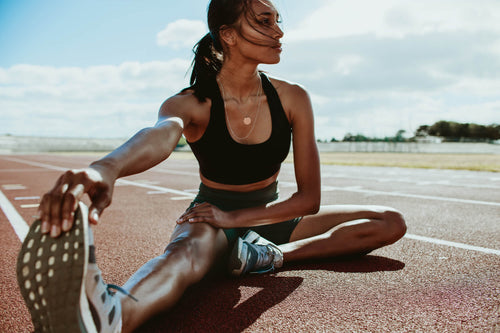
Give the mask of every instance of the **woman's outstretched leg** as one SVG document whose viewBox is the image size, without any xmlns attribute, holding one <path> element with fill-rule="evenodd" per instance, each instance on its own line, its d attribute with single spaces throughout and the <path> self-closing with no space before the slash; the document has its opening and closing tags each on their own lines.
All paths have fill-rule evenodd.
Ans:
<svg viewBox="0 0 500 333">
<path fill-rule="evenodd" d="M 166 249 L 165 253 L 151 260 L 143 266 L 128 280 L 124 286 L 138 301 L 122 296 L 123 332 L 129 332 L 136 328 L 154 315 L 170 308 L 180 299 L 187 287 L 201 280 L 210 270 L 227 249 L 227 240 L 222 230 L 216 229 L 207 224 L 192 224 L 186 223 L 177 226 Z"/>
<path fill-rule="evenodd" d="M 87 207 L 80 203 L 75 215 L 74 227 L 57 238 L 53 238 L 41 233 L 41 220 L 37 221 L 32 225 L 18 257 L 17 269 L 18 279 L 22 294 L 29 309 L 37 332 L 116 332 L 130 332 L 157 313 L 168 309 L 176 303 L 188 286 L 201 280 L 227 248 L 227 241 L 223 231 L 214 228 L 207 224 L 183 224 L 176 227 L 164 254 L 148 262 L 135 273 L 123 288 L 105 284 L 95 260 L 92 232 L 88 226 Z M 109 289 L 116 289 L 126 294 L 128 289 L 130 296 L 120 296 Z"/>
</svg>

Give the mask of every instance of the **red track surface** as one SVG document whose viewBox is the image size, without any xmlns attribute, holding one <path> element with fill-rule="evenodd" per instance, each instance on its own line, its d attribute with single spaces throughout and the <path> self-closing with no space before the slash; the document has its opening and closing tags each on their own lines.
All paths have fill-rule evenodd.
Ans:
<svg viewBox="0 0 500 333">
<path fill-rule="evenodd" d="M 207 280 L 188 290 L 181 302 L 170 312 L 159 315 L 138 331 L 145 332 L 424 332 L 500 332 L 500 174 L 456 171 L 324 166 L 322 172 L 324 186 L 322 204 L 373 204 L 390 205 L 404 212 L 408 225 L 408 236 L 395 244 L 378 250 L 361 259 L 301 263 L 287 267 L 275 274 L 234 279 L 222 277 Z M 199 182 L 195 160 L 190 159 L 172 159 L 145 173 L 127 179 L 116 187 L 113 204 L 106 210 L 98 227 L 94 228 L 98 261 L 108 283 L 121 284 L 147 260 L 161 253 L 167 243 L 176 218 L 187 206 Z M 52 186 L 62 169 L 84 167 L 97 156 L 75 155 L 18 155 L 0 157 L 0 190 L 26 223 L 31 223 L 40 196 Z M 6 215 L 0 213 L 1 253 L 0 293 L 0 332 L 29 332 L 33 327 L 16 283 L 15 262 L 21 243 Z M 283 197 L 293 190 L 293 171 L 290 165 L 284 165 L 280 179 L 280 187 Z M 439 244 L 442 240 L 454 243 Z"/>
</svg>

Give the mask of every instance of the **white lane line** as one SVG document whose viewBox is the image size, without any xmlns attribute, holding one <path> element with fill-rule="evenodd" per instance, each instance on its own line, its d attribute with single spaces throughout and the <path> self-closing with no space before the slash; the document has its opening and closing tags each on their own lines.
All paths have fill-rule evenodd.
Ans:
<svg viewBox="0 0 500 333">
<path fill-rule="evenodd" d="M 164 173 L 176 175 L 183 175 L 199 177 L 199 173 L 197 172 L 193 172 L 174 170 L 170 170 L 159 168 L 154 168 L 150 170 L 152 171 L 162 173 Z"/>
<path fill-rule="evenodd" d="M 188 196 L 195 197 L 194 194 L 158 186 L 131 181 L 123 179 L 118 179 L 116 183 L 119 185 L 130 185 L 138 187 L 146 188 L 165 193 L 169 193 L 178 194 L 184 196 Z M 69 169 L 49 164 L 30 161 L 23 160 L 23 159 L 9 157 L 5 159 L 16 162 L 44 168 L 53 170 L 62 171 L 66 171 Z"/>
<path fill-rule="evenodd" d="M 35 208 L 39 207 L 39 204 L 23 204 L 19 206 L 22 208 Z"/>
<path fill-rule="evenodd" d="M 70 169 L 72 168 L 65 168 L 52 165 L 38 162 L 24 160 L 22 159 L 11 157 L 2 157 L 2 159 L 25 164 L 43 168 L 60 171 L 66 171 Z"/>
<path fill-rule="evenodd" d="M 0 169 L 0 173 L 4 173 L 11 172 L 15 173 L 32 172 L 39 172 L 41 171 L 33 168 L 20 168 L 18 169 Z M 3 159 L 5 159 L 4 157 Z"/>
<path fill-rule="evenodd" d="M 489 184 L 476 184 L 458 183 L 454 182 L 452 183 L 448 180 L 422 180 L 407 178 L 400 178 L 392 177 L 388 178 L 374 177 L 350 176 L 343 174 L 336 174 L 326 173 L 325 177 L 322 174 L 322 179 L 332 178 L 337 179 L 347 179 L 364 180 L 383 183 L 391 182 L 395 182 L 408 183 L 417 185 L 422 186 L 429 186 L 440 185 L 452 187 L 476 188 L 481 189 L 500 189 L 500 186 Z M 466 177 L 460 177 L 461 180 Z"/>
<path fill-rule="evenodd" d="M 20 184 L 6 184 L 1 187 L 5 190 L 23 190 L 27 188 L 24 185 Z"/>
<path fill-rule="evenodd" d="M 0 191 L 0 206 L 2 210 L 11 224 L 15 232 L 20 240 L 23 241 L 28 233 L 29 229 L 28 225 L 17 211 L 12 205 L 5 195 Z"/>
<path fill-rule="evenodd" d="M 445 197 L 441 197 L 424 195 L 412 194 L 397 192 L 391 192 L 372 190 L 361 189 L 357 189 L 352 187 L 340 187 L 326 186 L 322 186 L 322 191 L 343 191 L 370 194 L 383 195 L 388 196 L 407 197 L 412 198 L 432 200 L 453 202 L 480 205 L 500 206 L 500 202 L 493 202 L 473 200 Z"/>
<path fill-rule="evenodd" d="M 422 236 L 410 234 L 407 234 L 403 237 L 416 240 L 435 244 L 449 246 L 469 250 L 481 252 L 485 253 L 490 254 L 500 255 L 500 250 L 491 249 L 482 247 L 474 246 L 462 243 L 455 242 Z"/>
<path fill-rule="evenodd" d="M 180 195 L 184 197 L 189 197 L 194 198 L 196 195 L 193 193 L 186 192 L 155 185 L 148 184 L 135 182 L 133 181 L 123 179 L 119 179 L 116 181 L 122 185 L 129 185 L 148 189 L 153 190 L 157 193 L 169 193 L 176 194 Z"/>
<path fill-rule="evenodd" d="M 176 201 L 189 200 L 193 200 L 193 197 L 171 197 L 170 200 Z"/>
<path fill-rule="evenodd" d="M 26 200 L 36 200 L 40 199 L 40 196 L 30 196 L 26 197 L 16 197 L 13 199 L 17 201 Z"/>
<path fill-rule="evenodd" d="M 116 181 L 118 185 L 130 185 L 138 187 L 146 188 L 154 190 L 165 193 L 170 193 L 179 194 L 183 196 L 190 196 L 195 197 L 194 194 L 176 190 L 153 185 L 140 183 L 123 179 L 120 179 Z M 3 158 L 5 159 L 16 162 L 44 168 L 53 170 L 62 171 L 66 171 L 69 169 L 49 164 L 30 161 L 27 161 L 22 159 L 9 157 L 10 158 Z"/>
</svg>

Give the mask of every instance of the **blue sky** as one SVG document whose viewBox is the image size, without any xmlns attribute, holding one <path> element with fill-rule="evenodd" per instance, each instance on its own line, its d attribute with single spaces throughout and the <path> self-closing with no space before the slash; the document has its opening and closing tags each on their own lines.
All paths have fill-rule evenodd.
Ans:
<svg viewBox="0 0 500 333">
<path fill-rule="evenodd" d="M 167 59 L 177 54 L 156 44 L 156 33 L 165 28 L 166 24 L 181 18 L 196 20 L 202 20 L 205 15 L 206 1 L 175 1 L 175 6 L 171 5 L 174 1 L 156 0 L 139 1 L 135 0 L 68 1 L 62 0 L 0 0 L 0 45 L 6 46 L 0 56 L 0 64 L 4 67 L 22 63 L 55 66 L 87 66 L 109 64 L 119 64 L 126 61 L 146 61 Z"/>
<path fill-rule="evenodd" d="M 442 120 L 487 124 L 500 123 L 500 2 L 493 0 L 468 1 L 464 0 L 421 1 L 401 0 L 276 0 L 276 4 L 284 19 L 284 50 L 281 64 L 261 67 L 271 74 L 304 85 L 311 95 L 316 117 L 316 134 L 320 139 L 341 138 L 348 132 L 376 136 L 394 135 L 401 128 L 411 134 L 420 125 Z M 58 0 L 0 0 L 0 134 L 55 136 L 102 137 L 128 137 L 141 128 L 154 123 L 159 105 L 164 99 L 182 89 L 187 83 L 192 46 L 206 31 L 206 0 L 177 1 L 137 0 L 66 1 Z"/>
</svg>

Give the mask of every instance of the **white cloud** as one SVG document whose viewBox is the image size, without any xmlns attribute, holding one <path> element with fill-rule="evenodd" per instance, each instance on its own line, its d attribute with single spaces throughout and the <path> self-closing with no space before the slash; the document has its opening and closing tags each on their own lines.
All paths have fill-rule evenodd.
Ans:
<svg viewBox="0 0 500 333">
<path fill-rule="evenodd" d="M 355 55 L 344 55 L 334 59 L 334 72 L 344 76 L 347 75 L 351 74 L 354 68 L 361 64 L 363 61 L 363 57 L 360 55 L 353 54 Z"/>
<path fill-rule="evenodd" d="M 77 136 L 90 137 L 128 137 L 140 128 L 154 124 L 159 106 L 165 99 L 187 86 L 186 71 L 189 67 L 190 61 L 174 59 L 167 62 L 150 62 L 146 63 L 128 62 L 115 66 L 96 66 L 85 68 L 36 66 L 30 65 L 18 65 L 5 69 L 0 69 L 0 111 L 0 121 L 3 133 L 7 131 L 12 134 L 25 135 Z"/>
<path fill-rule="evenodd" d="M 323 103 L 314 103 L 316 118 L 316 133 L 319 138 L 329 139 L 333 136 L 340 140 L 346 132 L 361 133 L 368 136 L 392 136 L 401 128 L 412 134 L 418 126 L 442 120 L 488 124 L 499 122 L 500 78 L 500 2 L 489 0 L 469 1 L 463 0 L 423 1 L 397 0 L 336 0 L 326 2 L 285 32 L 284 52 L 281 63 L 268 71 L 305 85 L 312 96 L 324 96 Z"/>
<path fill-rule="evenodd" d="M 316 106 L 321 106 L 326 105 L 331 102 L 331 98 L 327 96 L 318 95 L 316 94 L 310 94 L 310 97 L 313 107 Z"/>
<path fill-rule="evenodd" d="M 329 1 L 309 15 L 293 29 L 287 33 L 287 41 L 292 41 L 342 37 L 357 35 L 370 34 L 380 37 L 395 37 L 400 38 L 410 34 L 424 34 L 434 32 L 465 31 L 473 32 L 482 31 L 500 31 L 500 2 L 493 0 L 480 0 L 476 1 L 460 0 L 422 0 L 418 1 L 410 0 L 339 0 L 335 1 Z"/>
<path fill-rule="evenodd" d="M 164 30 L 157 33 L 157 44 L 161 46 L 168 46 L 177 49 L 184 47 L 188 47 L 190 48 L 206 34 L 208 30 L 204 21 L 181 19 L 168 24 Z"/>
</svg>

